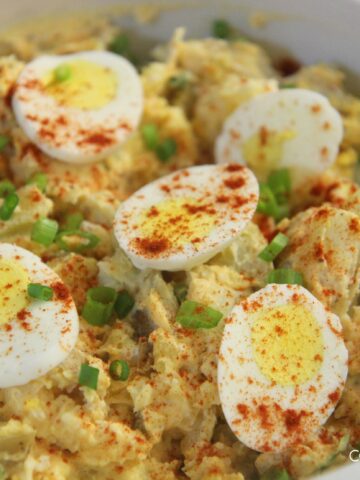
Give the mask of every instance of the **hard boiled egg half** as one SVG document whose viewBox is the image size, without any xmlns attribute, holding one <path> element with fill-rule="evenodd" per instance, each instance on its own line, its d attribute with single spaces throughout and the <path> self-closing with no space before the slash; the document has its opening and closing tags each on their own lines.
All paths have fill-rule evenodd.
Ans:
<svg viewBox="0 0 360 480">
<path fill-rule="evenodd" d="M 134 130 L 140 121 L 143 105 L 142 87 L 138 74 L 130 62 L 121 56 L 105 51 L 91 51 L 59 56 L 41 56 L 26 65 L 18 78 L 12 100 L 13 109 L 18 123 L 32 142 L 48 155 L 59 160 L 72 163 L 84 163 L 102 159 L 117 149 Z"/>
<path fill-rule="evenodd" d="M 249 169 L 240 165 L 229 164 L 227 165 L 206 165 L 187 168 L 161 178 L 145 186 L 135 193 L 121 205 L 115 216 L 114 231 L 120 246 L 127 254 L 135 266 L 141 269 L 149 268 L 169 271 L 186 270 L 206 261 L 223 249 L 243 230 L 254 214 L 258 202 L 259 192 L 257 180 Z"/>
<path fill-rule="evenodd" d="M 272 451 L 279 452 L 293 445 L 304 443 L 310 434 L 320 429 L 332 413 L 342 393 L 348 370 L 348 354 L 343 340 L 340 319 L 326 309 L 310 292 L 298 285 L 287 285 L 269 284 L 235 307 L 227 318 L 219 356 L 218 383 L 222 407 L 228 423 L 238 439 L 252 449 L 263 452 Z"/>
<path fill-rule="evenodd" d="M 303 89 L 291 88 L 259 95 L 242 105 L 226 120 L 222 132 L 216 142 L 215 154 L 217 163 L 235 162 L 249 166 L 260 179 L 264 180 L 270 171 L 279 168 L 289 168 L 293 173 L 293 178 L 295 182 L 310 176 L 318 174 L 333 164 L 336 158 L 343 135 L 343 128 L 341 116 L 331 105 L 327 98 L 318 93 Z"/>
<path fill-rule="evenodd" d="M 77 311 L 74 303 L 67 288 L 56 274 L 35 255 L 24 249 L 11 244 L 1 243 L 0 248 L 0 361 L 1 367 L 0 388 L 23 385 L 45 374 L 64 360 L 75 345 L 78 336 L 79 326 Z M 36 300 L 28 296 L 27 290 L 30 283 L 35 283 L 50 287 L 53 291 L 53 297 L 50 301 Z"/>
</svg>

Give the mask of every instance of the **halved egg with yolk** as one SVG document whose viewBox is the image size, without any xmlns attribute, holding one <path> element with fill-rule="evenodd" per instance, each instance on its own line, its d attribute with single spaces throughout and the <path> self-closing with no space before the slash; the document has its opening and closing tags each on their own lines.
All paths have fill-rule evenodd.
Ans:
<svg viewBox="0 0 360 480">
<path fill-rule="evenodd" d="M 326 97 L 318 93 L 303 89 L 293 88 L 258 95 L 242 105 L 228 117 L 224 124 L 222 133 L 217 137 L 215 152 L 217 163 L 237 162 L 246 165 L 253 170 L 259 179 L 265 180 L 271 171 L 280 168 L 288 168 L 292 175 L 293 184 L 298 184 L 305 181 L 307 177 L 317 175 L 333 164 L 336 158 L 343 135 L 343 126 L 340 114 L 332 106 Z"/>
<path fill-rule="evenodd" d="M 53 158 L 70 163 L 86 163 L 102 159 L 109 155 L 119 147 L 137 127 L 142 113 L 143 105 L 142 85 L 138 74 L 132 64 L 123 57 L 104 51 L 91 51 L 59 56 L 40 56 L 25 66 L 17 81 L 12 101 L 13 110 L 19 124 L 26 134 L 40 149 Z"/>
<path fill-rule="evenodd" d="M 149 268 L 172 271 L 189 269 L 206 261 L 223 249 L 243 230 L 254 214 L 257 205 L 259 193 L 258 183 L 250 170 L 241 165 L 208 165 L 193 167 L 178 171 L 155 181 L 142 188 L 123 203 L 117 211 L 114 223 L 114 231 L 116 238 L 135 266 L 141 269 Z"/>
<path fill-rule="evenodd" d="M 4 388 L 25 384 L 43 375 L 63 361 L 69 354 L 76 342 L 79 330 L 78 314 L 75 305 L 67 288 L 59 277 L 35 255 L 28 251 L 15 245 L 2 243 L 0 247 L 0 363 L 1 367 L 0 388 Z M 53 290 L 53 298 L 47 302 L 28 297 L 28 287 L 29 283 L 36 283 L 49 287 Z"/>
<path fill-rule="evenodd" d="M 341 324 L 339 318 L 327 310 L 309 291 L 298 285 L 287 285 L 269 284 L 232 309 L 227 319 L 219 356 L 218 383 L 222 407 L 228 423 L 238 439 L 252 449 L 263 452 L 272 451 L 278 452 L 297 444 L 304 443 L 311 433 L 315 433 L 329 418 L 341 396 L 348 372 L 348 353 L 343 341 Z"/>
</svg>

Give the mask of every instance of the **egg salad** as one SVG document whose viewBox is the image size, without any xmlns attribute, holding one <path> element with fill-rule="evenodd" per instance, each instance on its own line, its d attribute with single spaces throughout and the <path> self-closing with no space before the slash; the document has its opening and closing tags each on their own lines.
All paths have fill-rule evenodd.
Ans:
<svg viewBox="0 0 360 480">
<path fill-rule="evenodd" d="M 167 45 L 159 45 L 148 55 L 130 34 L 118 28 L 110 15 L 97 15 L 23 26 L 0 36 L 0 480 L 297 480 L 340 467 L 360 445 L 360 195 L 358 158 L 360 151 L 360 99 L 346 90 L 344 72 L 326 64 L 302 66 L 292 58 L 271 58 L 265 49 L 224 20 L 214 19 L 206 39 L 187 39 L 183 27 L 175 30 Z"/>
</svg>

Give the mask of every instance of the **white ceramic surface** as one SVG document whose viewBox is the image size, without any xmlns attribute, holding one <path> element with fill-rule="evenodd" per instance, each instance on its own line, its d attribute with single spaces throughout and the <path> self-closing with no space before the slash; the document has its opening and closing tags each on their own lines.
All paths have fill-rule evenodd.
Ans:
<svg viewBox="0 0 360 480">
<path fill-rule="evenodd" d="M 155 2 L 150 0 L 148 4 L 162 4 L 166 9 L 155 22 L 141 26 L 141 34 L 149 44 L 168 39 L 176 26 L 185 26 L 189 36 L 202 37 L 209 35 L 209 25 L 214 18 L 228 18 L 243 31 L 245 35 L 268 44 L 278 53 L 286 48 L 304 63 L 323 62 L 337 63 L 351 73 L 348 78 L 352 89 L 360 92 L 360 83 L 356 79 L 356 75 L 360 75 L 360 0 L 187 0 L 160 0 Z M 143 0 L 65 0 L 0 0 L 1 13 L 0 28 L 5 28 L 16 22 L 40 15 L 103 8 L 113 5 L 125 4 L 134 7 L 146 4 Z M 316 477 L 322 480 L 360 480 L 360 463 L 351 464 Z M 270 22 L 261 29 L 252 28 L 248 22 L 251 12 L 260 11 L 269 13 Z M 119 20 L 119 24 L 130 30 L 137 30 L 136 22 L 130 14 Z"/>
</svg>

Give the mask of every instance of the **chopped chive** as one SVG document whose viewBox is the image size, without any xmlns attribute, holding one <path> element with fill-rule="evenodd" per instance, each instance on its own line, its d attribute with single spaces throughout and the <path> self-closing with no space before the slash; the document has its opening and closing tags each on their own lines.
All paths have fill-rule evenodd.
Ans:
<svg viewBox="0 0 360 480">
<path fill-rule="evenodd" d="M 229 39 L 231 35 L 231 29 L 230 25 L 227 21 L 220 19 L 219 20 L 215 20 L 212 25 L 212 33 L 214 37 L 222 39 Z"/>
<path fill-rule="evenodd" d="M 36 185 L 38 189 L 42 192 L 45 192 L 47 186 L 48 180 L 48 178 L 46 174 L 42 172 L 36 172 L 27 182 L 27 184 L 32 184 Z"/>
<path fill-rule="evenodd" d="M 187 295 L 188 289 L 187 285 L 184 283 L 176 283 L 173 288 L 174 289 L 174 293 L 180 305 L 184 300 L 185 300 Z"/>
<path fill-rule="evenodd" d="M 284 269 L 276 269 L 269 272 L 267 279 L 267 283 L 286 284 L 296 284 L 303 285 L 303 278 L 302 274 L 291 269 L 282 268 Z"/>
<path fill-rule="evenodd" d="M 51 300 L 53 297 L 53 289 L 50 287 L 37 283 L 30 283 L 28 286 L 27 291 L 29 296 L 36 299 L 47 301 Z"/>
<path fill-rule="evenodd" d="M 258 255 L 259 258 L 267 262 L 272 262 L 281 252 L 287 245 L 289 241 L 288 237 L 281 233 L 278 233 L 273 239 Z"/>
<path fill-rule="evenodd" d="M 0 134 L 0 151 L 2 151 L 9 143 L 10 139 L 6 135 Z"/>
<path fill-rule="evenodd" d="M 91 366 L 87 364 L 82 364 L 80 370 L 78 382 L 80 386 L 85 386 L 94 390 L 96 390 L 98 385 L 99 369 Z"/>
<path fill-rule="evenodd" d="M 130 372 L 130 368 L 128 364 L 125 360 L 116 360 L 112 361 L 109 368 L 109 372 L 111 376 L 114 380 L 125 381 L 128 379 Z"/>
<path fill-rule="evenodd" d="M 288 473 L 287 470 L 279 467 L 272 467 L 260 476 L 260 480 L 292 480 L 292 479 Z"/>
<path fill-rule="evenodd" d="M 283 83 L 279 85 L 279 88 L 282 89 L 288 89 L 297 88 L 297 85 L 293 83 Z"/>
<path fill-rule="evenodd" d="M 89 232 L 84 231 L 77 229 L 72 230 L 64 230 L 60 232 L 57 236 L 56 241 L 57 245 L 63 250 L 70 252 L 80 253 L 93 248 L 100 242 L 99 238 L 95 235 Z"/>
<path fill-rule="evenodd" d="M 159 138 L 158 129 L 156 125 L 154 124 L 146 124 L 142 126 L 141 131 L 144 143 L 148 149 L 153 150 L 156 148 L 159 142 Z"/>
<path fill-rule="evenodd" d="M 195 301 L 185 300 L 180 306 L 176 316 L 176 321 L 186 328 L 198 329 L 202 328 L 204 329 L 208 329 L 216 327 L 223 316 L 222 313 L 210 307 L 201 304 Z"/>
<path fill-rule="evenodd" d="M 135 304 L 135 300 L 133 296 L 126 290 L 121 290 L 123 291 L 118 292 L 116 300 L 114 309 L 120 319 L 124 318 L 130 313 L 133 308 Z"/>
<path fill-rule="evenodd" d="M 70 65 L 69 65 L 65 63 L 57 66 L 54 70 L 54 76 L 55 82 L 60 83 L 61 83 L 71 78 L 72 73 Z"/>
<path fill-rule="evenodd" d="M 166 139 L 160 144 L 156 147 L 156 153 L 160 161 L 165 163 L 165 162 L 169 161 L 172 156 L 176 153 L 177 149 L 177 144 L 175 140 L 171 138 L 167 138 L 169 139 Z"/>
<path fill-rule="evenodd" d="M 19 203 L 19 198 L 17 194 L 15 193 L 9 193 L 5 198 L 0 208 L 0 219 L 4 221 L 5 221 L 9 220 L 12 216 L 16 208 Z"/>
<path fill-rule="evenodd" d="M 87 291 L 85 304 L 82 311 L 83 318 L 91 325 L 102 326 L 106 324 L 110 318 L 113 312 L 114 306 L 117 296 L 117 294 L 115 290 L 109 287 L 100 286 L 91 288 Z"/>
<path fill-rule="evenodd" d="M 268 178 L 268 185 L 276 197 L 279 195 L 289 194 L 291 190 L 291 180 L 290 173 L 288 169 L 279 169 L 271 172 Z"/>
<path fill-rule="evenodd" d="M 79 229 L 84 219 L 83 215 L 79 212 L 71 214 L 69 214 L 66 218 L 64 226 L 64 230 L 75 230 Z"/>
<path fill-rule="evenodd" d="M 130 44 L 128 36 L 125 34 L 120 34 L 116 36 L 115 36 L 108 46 L 108 50 L 119 55 L 121 55 L 125 56 L 129 54 L 129 50 Z"/>
<path fill-rule="evenodd" d="M 31 240 L 41 244 L 47 246 L 51 245 L 54 241 L 58 230 L 58 223 L 54 220 L 46 218 L 42 218 L 35 222 L 32 229 L 31 236 Z"/>
<path fill-rule="evenodd" d="M 0 182 L 0 198 L 4 198 L 5 197 L 11 193 L 14 193 L 16 189 L 13 183 L 10 181 L 6 179 L 1 181 Z"/>
<path fill-rule="evenodd" d="M 168 85 L 171 89 L 178 90 L 184 89 L 188 84 L 189 83 L 188 76 L 184 74 L 180 74 L 175 76 L 170 77 L 169 82 L 168 80 Z"/>
</svg>

